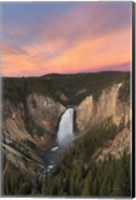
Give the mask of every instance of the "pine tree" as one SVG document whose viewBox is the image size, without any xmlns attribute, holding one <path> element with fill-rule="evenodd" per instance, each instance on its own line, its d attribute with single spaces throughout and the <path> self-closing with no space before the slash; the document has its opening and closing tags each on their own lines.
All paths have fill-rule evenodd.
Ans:
<svg viewBox="0 0 136 200">
<path fill-rule="evenodd" d="M 97 196 L 98 194 L 98 183 L 96 179 L 96 177 L 93 182 L 92 188 L 92 192 L 91 190 L 93 196 Z"/>
<path fill-rule="evenodd" d="M 108 180 L 107 177 L 104 177 L 103 182 L 101 184 L 100 191 L 99 192 L 100 196 L 107 196 L 108 191 L 107 193 L 108 184 Z"/>
<path fill-rule="evenodd" d="M 71 196 L 75 194 L 75 189 L 74 188 L 75 186 L 75 182 L 73 176 L 70 176 L 70 189 L 69 193 Z"/>
<path fill-rule="evenodd" d="M 84 183 L 84 187 L 82 192 L 82 196 L 90 196 L 90 188 L 89 190 L 90 187 L 88 179 L 85 179 Z"/>
<path fill-rule="evenodd" d="M 127 182 L 123 179 L 125 179 L 125 175 L 124 170 L 121 166 L 120 161 L 118 161 L 116 168 L 116 174 L 113 186 L 113 191 L 112 195 L 117 197 L 120 196 L 124 196 L 125 195 L 123 191 L 124 183 L 125 182 Z"/>
</svg>

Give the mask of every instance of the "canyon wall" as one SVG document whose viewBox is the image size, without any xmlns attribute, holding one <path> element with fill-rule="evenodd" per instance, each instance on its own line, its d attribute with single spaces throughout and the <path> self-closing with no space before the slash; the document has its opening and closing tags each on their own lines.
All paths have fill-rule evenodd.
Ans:
<svg viewBox="0 0 136 200">
<path fill-rule="evenodd" d="M 55 100 L 50 97 L 36 93 L 32 93 L 27 96 L 24 96 L 25 101 L 18 102 L 17 106 L 12 103 L 8 98 L 3 101 L 3 118 L 2 129 L 3 133 L 2 140 L 3 151 L 6 159 L 17 167 L 24 171 L 30 170 L 28 171 L 33 174 L 44 166 L 44 162 L 41 155 L 54 141 L 56 137 L 57 132 L 60 120 L 62 115 L 66 110 L 68 106 L 62 105 L 59 101 Z M 122 126 L 126 131 L 131 120 L 131 110 L 129 101 L 121 101 L 119 97 L 119 90 L 125 83 L 121 82 L 119 83 L 115 83 L 108 87 L 102 90 L 99 96 L 95 99 L 93 93 L 87 96 L 77 105 L 72 105 L 75 111 L 74 127 L 75 127 L 74 133 L 80 136 L 84 134 L 88 131 L 104 122 L 108 119 L 111 119 L 112 123 L 117 126 Z M 128 141 L 130 140 L 130 130 L 128 130 L 125 139 L 127 144 L 125 147 L 126 149 L 130 149 Z M 121 144 L 123 145 L 123 141 L 121 139 L 120 150 L 121 148 Z M 106 152 L 110 151 L 107 148 Z M 125 134 L 124 131 L 121 135 Z M 80 89 L 78 92 L 80 93 Z"/>
<path fill-rule="evenodd" d="M 101 94 L 96 101 L 94 99 L 92 95 L 89 96 L 84 99 L 76 108 L 76 119 L 75 121 L 77 129 L 77 132 L 81 134 L 84 133 L 91 128 L 101 123 L 105 120 L 109 118 L 111 118 L 114 125 L 115 123 L 118 127 L 121 123 L 123 123 L 125 127 L 130 121 L 131 111 L 130 104 L 129 106 L 128 102 L 121 102 L 118 97 L 119 95 L 119 88 L 120 88 L 122 84 L 121 83 L 119 84 L 115 84 L 111 87 L 107 88 L 104 90 L 103 90 Z"/>
</svg>

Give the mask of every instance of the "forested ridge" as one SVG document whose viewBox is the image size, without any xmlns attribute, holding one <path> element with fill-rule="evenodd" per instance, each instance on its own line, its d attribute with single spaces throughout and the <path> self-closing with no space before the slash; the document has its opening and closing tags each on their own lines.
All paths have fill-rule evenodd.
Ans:
<svg viewBox="0 0 136 200">
<path fill-rule="evenodd" d="M 61 103 L 66 106 L 69 105 L 78 105 L 86 96 L 91 95 L 97 100 L 98 97 L 101 93 L 103 89 L 107 88 L 107 86 L 109 87 L 113 84 L 118 83 L 123 81 L 125 82 L 124 86 L 120 89 L 120 94 L 119 98 L 122 100 L 126 99 L 128 95 L 130 86 L 130 73 L 128 72 L 100 72 L 98 73 L 86 73 L 69 75 L 53 74 L 46 75 L 41 77 L 17 78 L 3 78 L 3 95 L 4 99 L 9 99 L 16 107 L 18 104 L 18 102 L 24 102 L 24 100 L 29 94 L 36 93 L 36 94 L 48 96 Z M 66 99 L 61 98 L 63 93 Z"/>
</svg>

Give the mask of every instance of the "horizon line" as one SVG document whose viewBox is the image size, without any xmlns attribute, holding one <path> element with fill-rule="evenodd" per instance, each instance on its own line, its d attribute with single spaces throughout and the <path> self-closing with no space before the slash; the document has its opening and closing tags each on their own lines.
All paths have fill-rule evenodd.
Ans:
<svg viewBox="0 0 136 200">
<path fill-rule="evenodd" d="M 52 75 L 63 75 L 61 76 L 65 75 L 63 76 L 68 75 L 72 75 L 87 74 L 91 74 L 106 73 L 112 73 L 110 72 L 117 73 L 131 73 L 131 70 L 122 71 L 120 70 L 105 70 L 101 71 L 89 72 L 83 72 L 69 73 L 57 73 L 53 72 L 51 73 L 43 74 L 36 76 L 37 75 L 31 76 L 3 76 L 1 75 L 0 77 L 3 78 L 41 78 L 45 76 Z"/>
</svg>

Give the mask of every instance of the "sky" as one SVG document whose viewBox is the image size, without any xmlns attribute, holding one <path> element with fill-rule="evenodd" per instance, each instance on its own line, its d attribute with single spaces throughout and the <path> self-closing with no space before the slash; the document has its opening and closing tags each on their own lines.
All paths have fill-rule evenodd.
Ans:
<svg viewBox="0 0 136 200">
<path fill-rule="evenodd" d="M 131 61 L 131 10 L 132 2 L 118 2 L 113 2 L 28 2 L 11 2 L 3 2 L 2 5 L 2 76 L 19 77 L 26 76 L 39 76 L 51 73 L 79 73 L 86 72 L 109 71 L 113 70 L 126 71 L 130 71 Z"/>
</svg>

